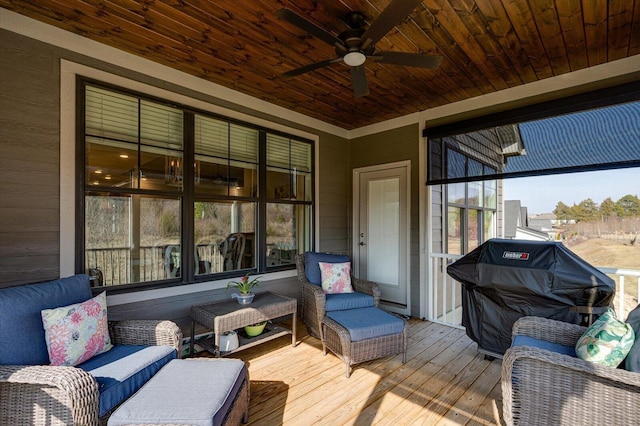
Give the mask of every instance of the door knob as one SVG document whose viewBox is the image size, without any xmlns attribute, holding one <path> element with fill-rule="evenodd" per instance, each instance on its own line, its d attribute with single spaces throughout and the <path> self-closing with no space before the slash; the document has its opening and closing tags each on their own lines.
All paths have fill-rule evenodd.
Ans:
<svg viewBox="0 0 640 426">
<path fill-rule="evenodd" d="M 360 242 L 359 245 L 362 246 L 366 245 L 364 242 Z"/>
</svg>

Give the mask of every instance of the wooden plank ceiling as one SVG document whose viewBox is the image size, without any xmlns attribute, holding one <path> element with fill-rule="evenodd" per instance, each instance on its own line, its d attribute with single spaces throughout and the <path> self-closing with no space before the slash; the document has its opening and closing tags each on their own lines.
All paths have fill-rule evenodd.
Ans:
<svg viewBox="0 0 640 426">
<path fill-rule="evenodd" d="M 445 59 L 436 70 L 385 64 L 367 60 L 365 65 L 370 95 L 358 98 L 353 95 L 349 67 L 342 62 L 292 78 L 283 78 L 282 73 L 315 62 L 337 57 L 333 47 L 276 17 L 276 10 L 287 7 L 335 35 L 348 28 L 342 19 L 348 11 L 362 11 L 370 24 L 391 1 L 387 0 L 219 0 L 0 0 L 0 6 L 10 10 L 295 111 L 347 129 L 355 128 L 431 108 L 635 55 L 640 54 L 640 0 L 425 0 L 375 45 L 379 50 L 442 55 Z"/>
</svg>

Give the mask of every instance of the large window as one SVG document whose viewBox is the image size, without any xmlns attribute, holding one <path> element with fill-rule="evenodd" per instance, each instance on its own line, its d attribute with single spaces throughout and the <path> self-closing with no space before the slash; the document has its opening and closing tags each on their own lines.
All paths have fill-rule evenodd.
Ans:
<svg viewBox="0 0 640 426">
<path fill-rule="evenodd" d="M 173 284 L 294 267 L 295 255 L 312 247 L 313 189 L 313 146 L 312 142 L 158 100 L 80 80 L 79 130 L 79 192 L 82 196 L 83 213 L 78 219 L 77 270 L 95 276 L 94 284 L 109 286 L 155 284 L 159 281 Z"/>
<path fill-rule="evenodd" d="M 465 254 L 471 251 L 488 239 L 496 236 L 496 217 L 497 201 L 496 180 L 483 180 L 485 181 L 454 183 L 446 185 L 447 201 L 447 245 L 446 252 L 452 254 Z M 449 174 L 456 173 L 462 176 L 471 174 L 477 176 L 489 176 L 495 174 L 495 170 L 452 149 L 448 149 L 445 154 L 447 159 Z"/>
</svg>

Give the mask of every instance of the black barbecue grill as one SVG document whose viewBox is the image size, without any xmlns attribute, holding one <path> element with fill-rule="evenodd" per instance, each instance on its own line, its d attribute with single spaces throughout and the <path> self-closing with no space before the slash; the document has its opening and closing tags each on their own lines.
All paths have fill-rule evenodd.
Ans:
<svg viewBox="0 0 640 426">
<path fill-rule="evenodd" d="M 447 273 L 462 284 L 463 324 L 469 337 L 477 343 L 480 351 L 490 356 L 501 357 L 511 344 L 511 332 L 514 322 L 520 317 L 533 315 L 578 324 L 586 325 L 610 306 L 615 295 L 615 284 L 613 280 L 558 242 L 491 239 L 447 267 Z"/>
</svg>

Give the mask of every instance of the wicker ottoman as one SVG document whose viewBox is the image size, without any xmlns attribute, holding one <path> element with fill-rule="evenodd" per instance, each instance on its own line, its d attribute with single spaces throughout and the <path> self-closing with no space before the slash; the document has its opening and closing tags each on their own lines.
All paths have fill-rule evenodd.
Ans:
<svg viewBox="0 0 640 426">
<path fill-rule="evenodd" d="M 121 405 L 111 416 L 108 421 L 108 426 L 141 425 L 185 425 L 200 426 L 235 425 L 248 422 L 249 386 L 248 371 L 243 361 L 234 359 L 201 359 L 174 360 L 166 365 L 135 394 Z"/>
<path fill-rule="evenodd" d="M 350 377 L 352 365 L 375 359 L 400 353 L 403 353 L 403 363 L 406 362 L 407 334 L 407 322 L 402 319 L 375 307 L 370 307 L 340 311 L 328 312 L 322 323 L 324 339 L 323 344 L 323 352 L 326 356 L 328 348 L 346 363 L 346 377 Z"/>
</svg>

